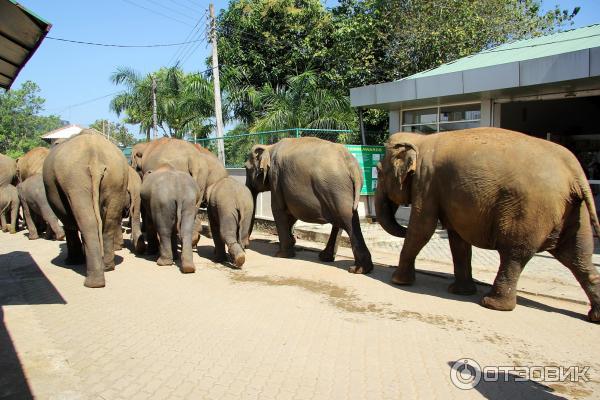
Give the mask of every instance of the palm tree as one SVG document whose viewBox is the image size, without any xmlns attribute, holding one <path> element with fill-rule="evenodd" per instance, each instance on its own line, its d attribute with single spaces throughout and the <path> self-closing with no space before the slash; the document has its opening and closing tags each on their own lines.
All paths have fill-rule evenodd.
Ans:
<svg viewBox="0 0 600 400">
<path fill-rule="evenodd" d="M 156 79 L 157 121 L 158 126 L 166 136 L 181 138 L 191 135 L 193 131 L 200 137 L 207 135 L 210 131 L 212 111 L 212 93 L 210 82 L 200 74 L 186 74 L 177 66 L 167 68 L 162 68 L 157 72 L 143 76 L 130 68 L 120 67 L 111 77 L 112 82 L 117 85 L 125 85 L 125 91 L 115 96 L 111 102 L 110 107 L 117 115 L 126 114 L 125 123 L 139 124 L 140 130 L 146 134 L 148 141 L 153 124 L 152 99 L 152 76 Z"/>
<path fill-rule="evenodd" d="M 356 127 L 356 115 L 350 104 L 348 97 L 319 86 L 317 75 L 312 71 L 307 71 L 299 75 L 288 78 L 286 84 L 273 87 L 268 83 L 254 93 L 247 93 L 250 99 L 259 110 L 252 125 L 252 130 L 261 131 L 298 127 L 322 129 L 352 129 Z"/>
</svg>

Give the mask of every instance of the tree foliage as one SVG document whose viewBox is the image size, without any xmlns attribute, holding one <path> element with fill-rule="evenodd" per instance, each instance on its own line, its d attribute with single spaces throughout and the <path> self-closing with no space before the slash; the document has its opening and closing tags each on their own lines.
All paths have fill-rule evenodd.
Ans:
<svg viewBox="0 0 600 400">
<path fill-rule="evenodd" d="M 0 93 L 0 152 L 15 158 L 20 156 L 34 147 L 48 145 L 41 140 L 40 136 L 64 125 L 58 116 L 41 116 L 45 99 L 39 96 L 40 88 L 34 82 L 26 81 L 17 89 Z"/>
<path fill-rule="evenodd" d="M 162 68 L 153 74 L 141 75 L 136 71 L 126 67 L 119 67 L 110 78 L 115 85 L 124 85 L 125 91 L 117 95 L 112 99 L 110 106 L 118 115 L 125 114 L 125 123 L 140 124 L 140 130 L 149 140 L 153 123 L 152 75 L 156 81 L 157 123 L 164 135 L 177 138 L 181 138 L 195 134 L 201 138 L 210 132 L 211 124 L 210 119 L 213 113 L 213 97 L 211 82 L 199 74 L 186 74 L 178 66 L 167 68 Z"/>
</svg>

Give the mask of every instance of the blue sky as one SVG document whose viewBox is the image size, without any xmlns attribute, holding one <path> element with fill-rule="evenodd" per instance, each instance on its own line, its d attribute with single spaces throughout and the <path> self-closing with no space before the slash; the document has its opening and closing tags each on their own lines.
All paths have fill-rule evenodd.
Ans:
<svg viewBox="0 0 600 400">
<path fill-rule="evenodd" d="M 130 66 L 142 73 L 148 73 L 182 58 L 185 71 L 206 70 L 205 61 L 210 49 L 205 42 L 176 47 L 141 49 L 127 49 L 78 45 L 46 39 L 32 58 L 21 72 L 13 87 L 17 89 L 24 80 L 33 80 L 43 89 L 41 94 L 46 100 L 45 114 L 56 114 L 73 123 L 87 125 L 100 118 L 117 121 L 118 117 L 109 110 L 110 95 L 120 89 L 110 82 L 109 78 L 118 66 Z M 18 0 L 26 7 L 54 25 L 47 36 L 93 42 L 136 45 L 178 43 L 185 40 L 208 8 L 208 0 L 114 0 L 92 1 L 70 0 Z M 600 22 L 600 0 L 544 0 L 544 8 L 552 8 L 556 3 L 562 8 L 581 7 L 581 11 L 576 18 L 574 28 Z M 227 0 L 214 1 L 217 12 L 228 4 Z M 203 32 L 206 23 L 202 22 L 202 28 L 193 39 L 198 39 L 198 34 Z M 335 4 L 336 0 L 327 0 L 329 6 Z"/>
</svg>

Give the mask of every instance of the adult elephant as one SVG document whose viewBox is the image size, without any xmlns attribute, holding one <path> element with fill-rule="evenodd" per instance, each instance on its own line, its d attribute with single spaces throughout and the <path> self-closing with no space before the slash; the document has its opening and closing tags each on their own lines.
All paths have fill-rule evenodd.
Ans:
<svg viewBox="0 0 600 400">
<path fill-rule="evenodd" d="M 125 204 L 125 208 L 123 212 L 123 217 L 129 218 L 129 225 L 131 228 L 131 250 L 137 254 L 143 254 L 146 247 L 145 245 L 141 227 L 141 202 L 140 193 L 142 181 L 137 172 L 130 166 L 128 166 L 128 177 L 127 192 Z M 123 232 L 120 225 L 117 230 L 117 235 L 115 239 L 115 250 L 121 250 L 123 242 Z"/>
<path fill-rule="evenodd" d="M 6 185 L 11 184 L 16 184 L 16 172 L 17 166 L 16 161 L 12 158 L 3 154 L 0 154 L 0 188 Z"/>
<path fill-rule="evenodd" d="M 205 151 L 186 141 L 178 139 L 168 138 L 162 138 L 149 143 L 143 148 L 141 162 L 136 161 L 137 170 L 142 172 L 142 174 L 156 169 L 164 165 L 170 165 L 177 170 L 188 173 L 193 177 L 198 186 L 201 202 L 206 201 L 206 192 L 208 187 L 228 176 L 227 170 L 217 157 L 210 152 Z M 194 225 L 193 246 L 195 246 L 199 240 L 201 227 L 200 215 L 198 214 Z"/>
<path fill-rule="evenodd" d="M 43 165 L 45 160 L 49 153 L 49 149 L 45 147 L 35 147 L 29 151 L 17 160 L 17 175 L 20 182 L 24 182 L 28 178 L 36 174 L 41 174 Z"/>
<path fill-rule="evenodd" d="M 147 147 L 151 142 L 142 142 L 134 145 L 131 152 L 130 159 L 130 164 L 133 169 L 142 177 L 142 172 L 141 165 L 142 159 L 144 152 Z"/>
<path fill-rule="evenodd" d="M 255 206 L 257 193 L 271 190 L 271 205 L 281 246 L 276 257 L 293 257 L 295 240 L 292 233 L 293 226 L 297 220 L 320 224 L 331 223 L 333 227 L 326 248 L 318 255 L 322 261 L 333 261 L 335 257 L 339 228 L 344 229 L 349 236 L 356 264 L 348 270 L 354 273 L 369 273 L 373 267 L 371 256 L 362 235 L 357 208 L 362 184 L 362 177 L 358 163 L 344 146 L 316 138 L 286 138 L 273 145 L 257 145 L 253 146 L 246 165 L 247 178 L 246 183 L 253 195 Z"/>
<path fill-rule="evenodd" d="M 88 287 L 105 287 L 104 271 L 114 270 L 114 242 L 116 231 L 119 227 L 127 196 L 126 192 L 128 181 L 127 162 L 121 151 L 104 137 L 85 130 L 53 149 L 45 160 L 43 168 L 43 178 L 48 200 L 54 212 L 63 223 L 67 242 L 68 263 L 79 263 L 83 261 L 84 254 L 78 232 L 81 232 L 85 249 L 85 260 L 87 268 L 87 274 L 84 285 Z"/>
<path fill-rule="evenodd" d="M 491 290 L 482 300 L 482 305 L 495 310 L 512 310 L 516 305 L 516 286 L 521 271 L 536 252 L 548 251 L 572 271 L 589 298 L 592 307 L 587 317 L 594 322 L 600 322 L 600 276 L 592 263 L 593 243 L 592 226 L 598 235 L 600 229 L 590 188 L 582 169 L 575 156 L 562 146 L 516 132 L 495 128 L 477 128 L 429 135 L 398 133 L 391 136 L 386 144 L 386 154 L 381 163 L 376 198 L 377 220 L 386 231 L 397 236 L 406 236 L 400 255 L 399 265 L 392 277 L 394 284 L 411 285 L 415 279 L 415 257 L 432 236 L 439 218 L 447 230 L 454 264 L 455 281 L 448 289 L 455 294 L 471 294 L 476 291 L 471 272 L 471 246 L 499 251 L 500 267 Z M 394 220 L 394 212 L 399 204 L 412 204 L 412 210 L 407 230 Z"/>
</svg>

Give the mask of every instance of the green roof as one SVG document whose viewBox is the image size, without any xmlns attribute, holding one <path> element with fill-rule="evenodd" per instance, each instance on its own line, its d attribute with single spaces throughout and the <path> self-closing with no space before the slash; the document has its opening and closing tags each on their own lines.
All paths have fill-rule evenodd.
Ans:
<svg viewBox="0 0 600 400">
<path fill-rule="evenodd" d="M 414 74 L 402 79 L 412 79 L 432 76 L 514 62 L 522 61 L 561 54 L 600 46 L 600 23 L 589 26 L 525 40 L 521 40 L 508 43 L 444 64 L 436 68 Z"/>
</svg>

